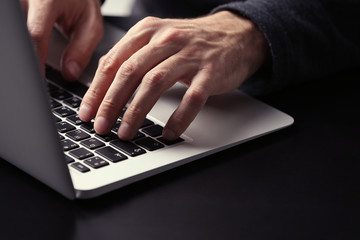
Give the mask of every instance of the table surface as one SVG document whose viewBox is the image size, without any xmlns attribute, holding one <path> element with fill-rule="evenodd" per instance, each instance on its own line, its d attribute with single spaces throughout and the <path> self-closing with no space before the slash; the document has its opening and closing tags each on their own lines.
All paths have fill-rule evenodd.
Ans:
<svg viewBox="0 0 360 240">
<path fill-rule="evenodd" d="M 291 127 L 199 160 L 126 187 L 95 199 L 82 201 L 69 201 L 5 161 L 0 161 L 0 214 L 1 224 L 0 239 L 216 239 L 359 239 L 360 188 L 359 109 L 360 73 L 355 69 L 325 78 L 295 86 L 277 93 L 260 97 L 263 101 L 293 116 L 296 122 Z"/>
</svg>

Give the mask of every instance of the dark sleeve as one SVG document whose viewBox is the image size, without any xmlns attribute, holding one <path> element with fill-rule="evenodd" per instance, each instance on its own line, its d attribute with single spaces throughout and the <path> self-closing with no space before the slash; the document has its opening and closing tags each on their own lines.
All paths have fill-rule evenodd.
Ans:
<svg viewBox="0 0 360 240">
<path fill-rule="evenodd" d="M 230 10 L 252 20 L 263 32 L 268 41 L 271 52 L 271 60 L 268 66 L 270 71 L 266 72 L 266 66 L 253 77 L 245 82 L 245 87 L 250 86 L 254 92 L 268 90 L 275 90 L 294 83 L 314 79 L 352 68 L 360 67 L 360 18 L 360 0 L 276 0 L 271 1 L 265 0 L 245 0 L 230 3 L 217 7 L 212 11 Z"/>
</svg>

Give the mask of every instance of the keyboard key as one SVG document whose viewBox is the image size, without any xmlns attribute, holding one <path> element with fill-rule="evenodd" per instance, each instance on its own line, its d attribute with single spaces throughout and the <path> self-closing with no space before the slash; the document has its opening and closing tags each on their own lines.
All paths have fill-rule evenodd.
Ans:
<svg viewBox="0 0 360 240">
<path fill-rule="evenodd" d="M 76 148 L 80 146 L 79 145 L 70 140 L 62 140 L 61 142 L 63 146 L 63 150 L 66 151 L 68 151 Z"/>
<path fill-rule="evenodd" d="M 97 153 L 102 156 L 114 163 L 117 162 L 127 159 L 127 157 L 121 153 L 111 147 L 106 147 L 98 150 L 96 150 L 96 154 Z"/>
<path fill-rule="evenodd" d="M 53 114 L 53 118 L 55 122 L 61 122 L 62 120 Z"/>
<path fill-rule="evenodd" d="M 122 112 L 120 114 L 119 118 L 122 119 L 127 109 L 125 106 L 122 110 Z"/>
<path fill-rule="evenodd" d="M 118 139 L 118 138 L 117 134 L 116 134 L 112 132 L 106 135 L 102 135 L 96 134 L 96 138 L 97 137 L 102 140 L 106 142 L 112 141 L 113 140 Z"/>
<path fill-rule="evenodd" d="M 94 156 L 94 154 L 84 148 L 79 148 L 77 149 L 69 152 L 69 154 L 70 154 L 76 158 L 80 160 L 82 160 L 86 158 Z"/>
<path fill-rule="evenodd" d="M 82 145 L 92 150 L 95 149 L 105 146 L 105 144 L 99 140 L 94 138 L 90 138 L 90 139 L 85 140 L 81 142 L 81 146 Z"/>
<path fill-rule="evenodd" d="M 66 133 L 66 136 L 72 139 L 72 140 L 79 141 L 83 140 L 90 137 L 90 135 L 79 129 Z"/>
<path fill-rule="evenodd" d="M 143 132 L 151 136 L 152 137 L 156 137 L 162 135 L 162 133 L 163 127 L 162 127 L 159 125 L 152 125 L 152 126 L 142 129 Z"/>
<path fill-rule="evenodd" d="M 178 139 L 171 141 L 167 140 L 162 137 L 161 137 L 156 140 L 158 140 L 166 145 L 171 145 L 182 142 L 185 140 L 181 138 L 179 138 Z"/>
<path fill-rule="evenodd" d="M 76 97 L 72 97 L 70 98 L 65 100 L 64 103 L 69 106 L 73 108 L 78 108 L 80 106 L 81 100 L 81 99 Z"/>
<path fill-rule="evenodd" d="M 58 90 L 51 91 L 50 94 L 52 97 L 58 100 L 62 100 L 72 97 L 72 95 L 66 91 L 62 89 L 58 89 Z"/>
<path fill-rule="evenodd" d="M 62 106 L 61 103 L 60 103 L 55 100 L 51 98 L 50 99 L 50 107 L 51 109 L 56 108 Z"/>
<path fill-rule="evenodd" d="M 80 125 L 84 123 L 86 123 L 81 120 L 80 119 L 78 115 L 72 115 L 74 116 L 70 116 L 66 118 L 67 120 L 76 125 Z"/>
<path fill-rule="evenodd" d="M 74 162 L 75 160 L 67 155 L 65 155 L 66 162 L 69 164 L 70 163 Z"/>
<path fill-rule="evenodd" d="M 47 84 L 48 90 L 49 92 L 54 91 L 60 89 L 58 87 L 51 83 L 49 83 Z"/>
<path fill-rule="evenodd" d="M 89 133 L 95 133 L 94 124 L 93 122 L 85 122 L 85 123 L 81 125 L 81 129 L 82 129 L 88 132 Z"/>
<path fill-rule="evenodd" d="M 145 128 L 146 127 L 154 124 L 154 122 L 146 118 L 142 124 L 140 128 Z"/>
<path fill-rule="evenodd" d="M 65 117 L 76 114 L 76 112 L 65 106 L 59 108 L 57 108 L 52 111 L 61 117 Z"/>
<path fill-rule="evenodd" d="M 83 173 L 88 172 L 91 170 L 82 164 L 78 162 L 74 162 L 76 163 L 71 164 L 72 167 Z"/>
<path fill-rule="evenodd" d="M 56 126 L 58 130 L 58 132 L 63 133 L 70 131 L 75 129 L 76 128 L 72 125 L 66 122 L 58 122 L 60 123 L 56 123 Z"/>
<path fill-rule="evenodd" d="M 96 169 L 102 167 L 109 165 L 109 163 L 103 159 L 99 157 L 95 157 L 88 159 L 84 161 L 87 165 L 91 166 L 91 167 Z"/>
<path fill-rule="evenodd" d="M 144 134 L 139 131 L 138 131 L 132 140 L 135 140 L 145 137 L 145 134 Z"/>
<path fill-rule="evenodd" d="M 116 140 L 115 140 L 110 143 L 113 146 L 124 152 L 133 157 L 136 156 L 146 153 L 146 151 L 140 147 L 130 142 L 120 140 L 120 139 Z"/>
<path fill-rule="evenodd" d="M 164 147 L 164 145 L 157 141 L 149 137 L 148 137 L 135 141 L 135 143 L 146 149 L 150 151 L 153 151 Z"/>
</svg>

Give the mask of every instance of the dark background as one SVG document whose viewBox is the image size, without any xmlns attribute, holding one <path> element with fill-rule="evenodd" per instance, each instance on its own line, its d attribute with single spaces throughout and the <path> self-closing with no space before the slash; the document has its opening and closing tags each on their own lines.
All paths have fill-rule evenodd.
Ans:
<svg viewBox="0 0 360 240">
<path fill-rule="evenodd" d="M 295 120 L 294 126 L 235 147 L 139 182 L 92 200 L 69 201 L 3 160 L 0 161 L 0 239 L 188 239 L 360 239 L 360 177 L 359 104 L 360 78 L 359 69 L 352 69 L 334 75 L 285 89 L 279 92 L 259 97 L 263 101 L 293 116 Z"/>
<path fill-rule="evenodd" d="M 289 88 L 277 93 L 261 97 L 262 100 L 295 117 L 295 124 L 288 128 L 202 159 L 129 186 L 92 200 L 69 201 L 11 165 L 4 161 L 0 161 L 0 239 L 359 239 L 360 188 L 359 107 L 360 74 L 354 69 L 329 77 Z"/>
</svg>

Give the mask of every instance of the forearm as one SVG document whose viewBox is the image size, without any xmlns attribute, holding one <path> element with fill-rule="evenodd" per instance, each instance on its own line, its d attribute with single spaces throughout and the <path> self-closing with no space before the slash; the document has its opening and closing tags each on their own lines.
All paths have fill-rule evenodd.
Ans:
<svg viewBox="0 0 360 240">
<path fill-rule="evenodd" d="M 241 2 L 235 2 L 217 7 L 214 11 L 226 10 L 230 10 L 246 17 L 253 21 L 263 32 L 269 44 L 271 55 L 272 73 L 265 79 L 251 79 L 256 83 L 252 85 L 260 86 L 264 89 L 277 89 L 295 82 L 304 81 L 324 76 L 331 73 L 360 65 L 360 46 L 359 29 L 356 25 L 353 29 L 349 27 L 360 20 L 355 10 L 359 8 L 360 3 L 353 1 L 332 1 L 333 3 L 311 0 L 302 1 L 280 0 L 276 1 L 256 0 Z"/>
</svg>

